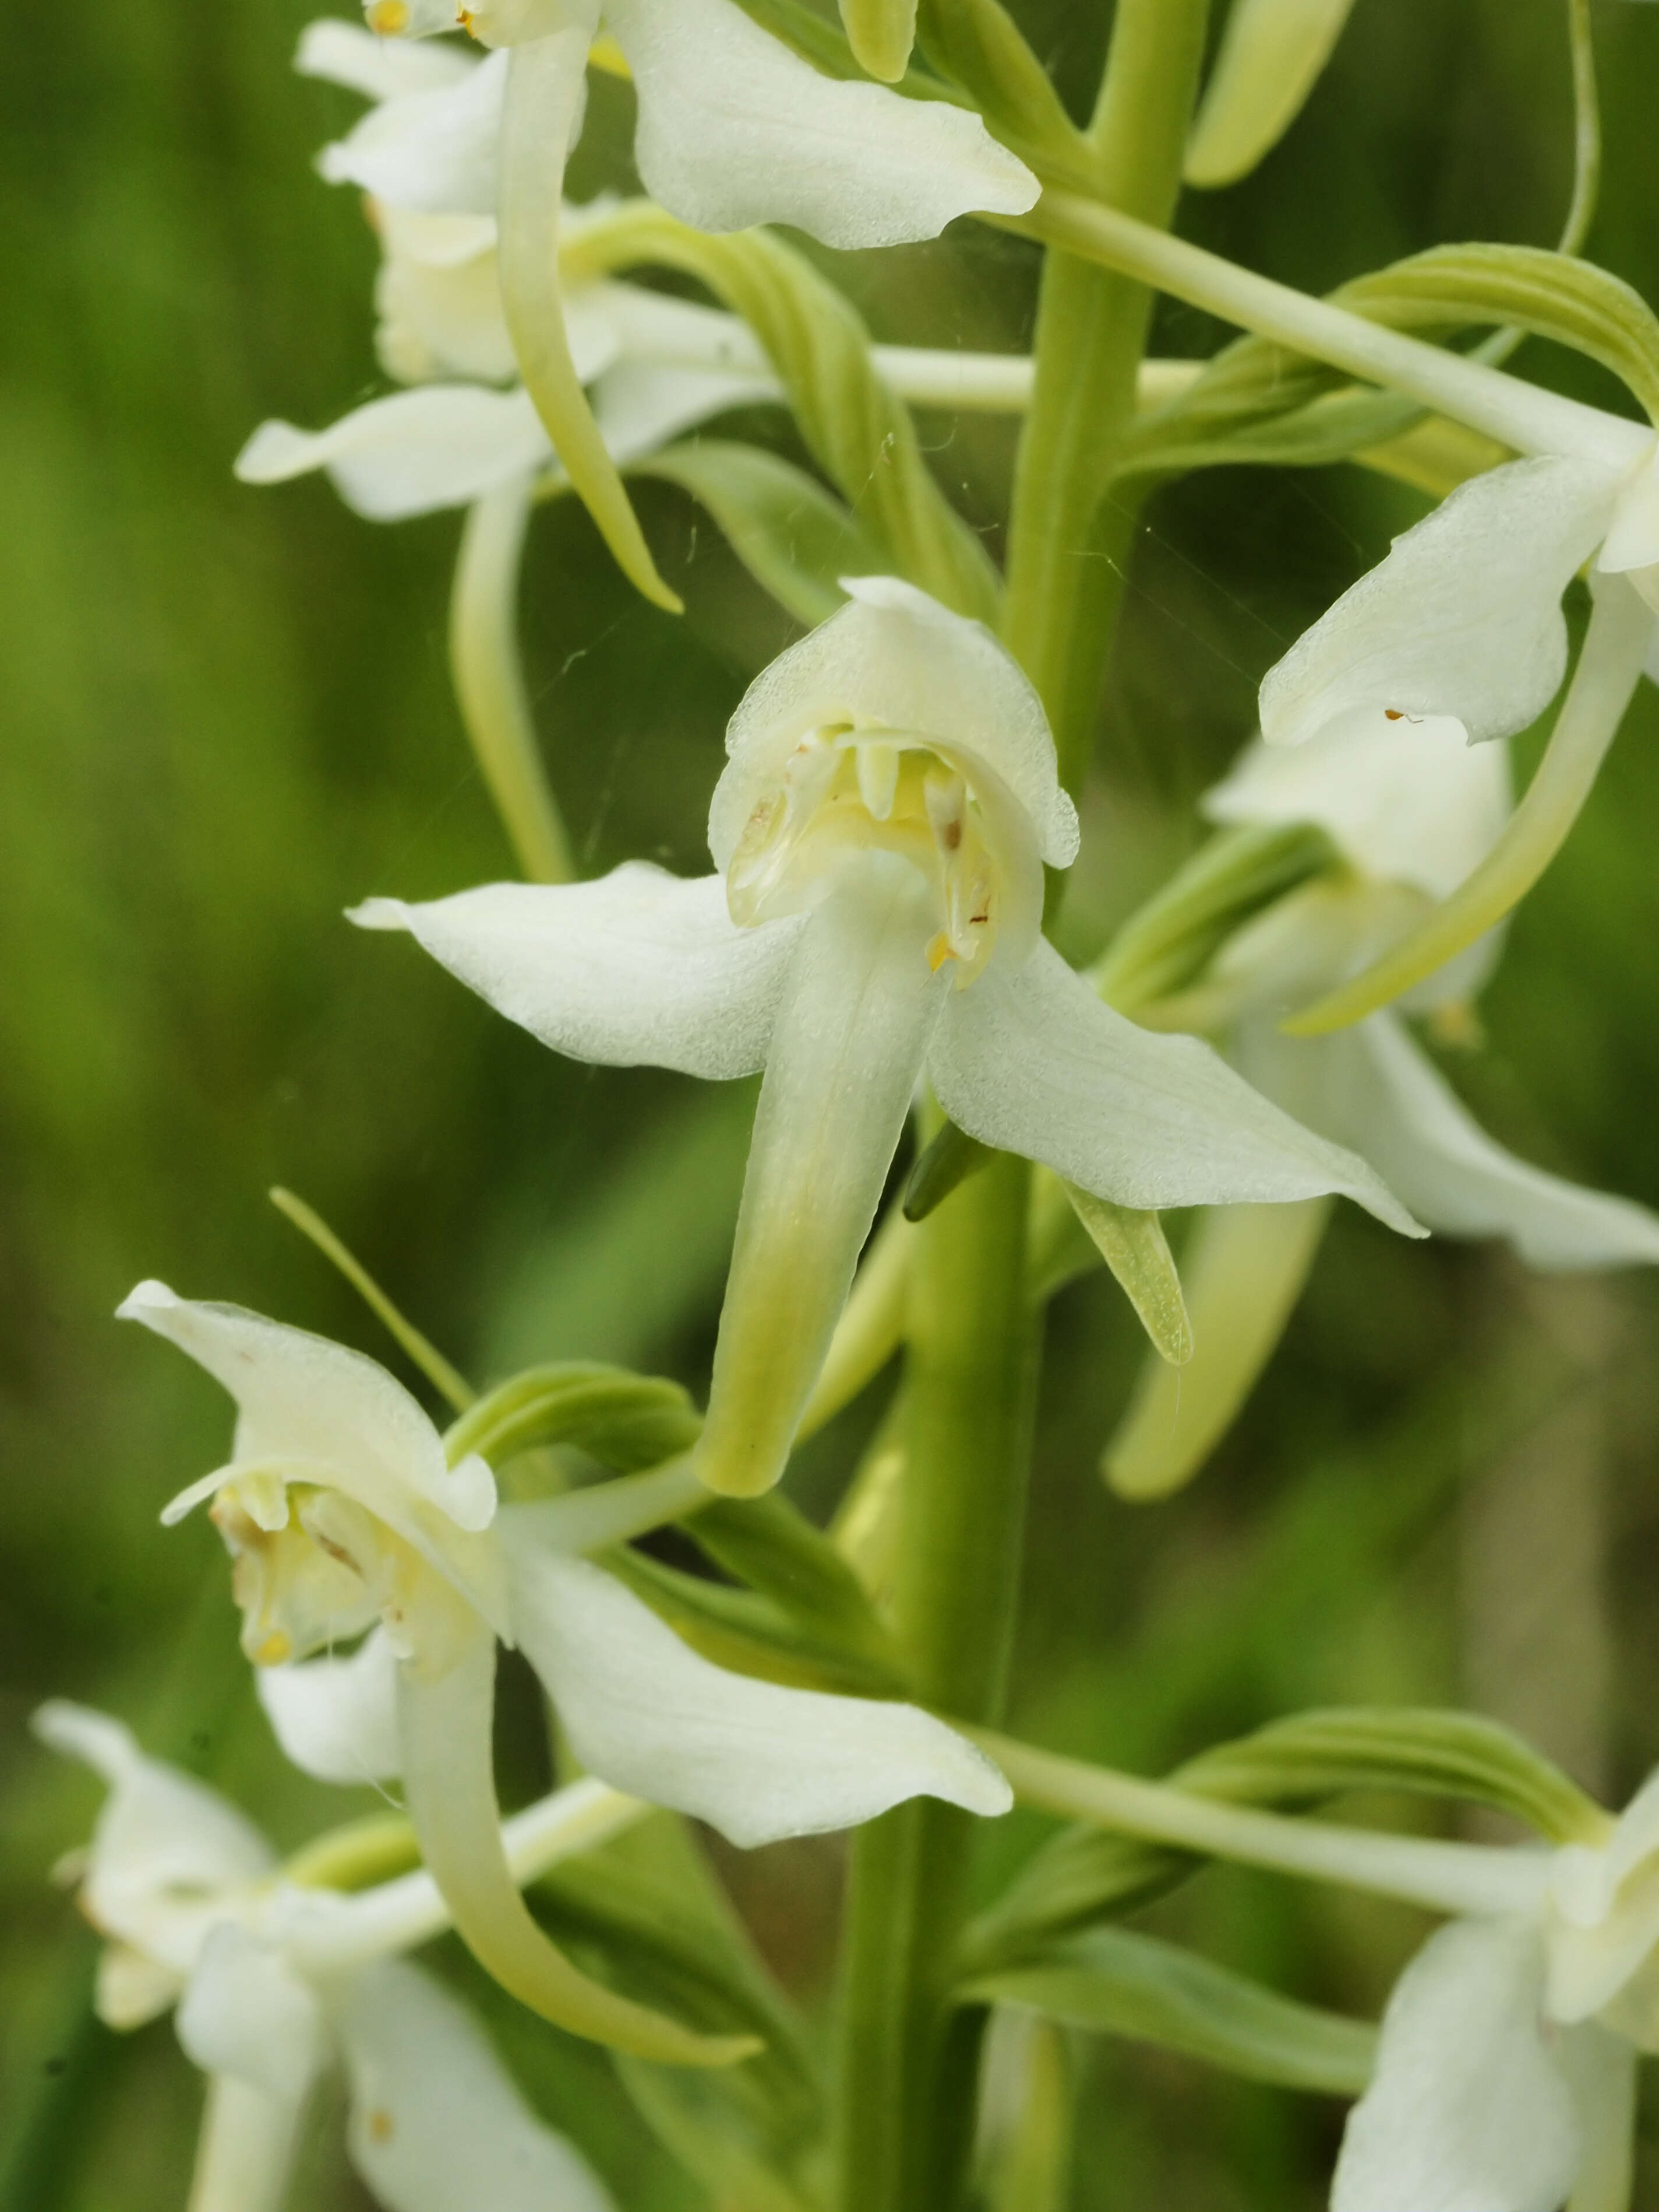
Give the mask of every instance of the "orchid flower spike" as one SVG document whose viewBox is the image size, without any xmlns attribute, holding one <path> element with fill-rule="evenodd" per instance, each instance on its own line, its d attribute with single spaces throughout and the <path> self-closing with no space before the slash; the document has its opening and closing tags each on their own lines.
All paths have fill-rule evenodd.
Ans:
<svg viewBox="0 0 1659 2212">
<path fill-rule="evenodd" d="M 1393 1010 L 1332 1036 L 1287 1037 L 1276 1026 L 1284 1012 L 1340 983 L 1415 927 L 1483 862 L 1510 818 L 1510 784 L 1505 739 L 1472 748 L 1453 719 L 1400 716 L 1396 720 L 1335 726 L 1291 750 L 1254 742 L 1201 805 L 1215 823 L 1271 830 L 1309 823 L 1324 830 L 1345 866 L 1315 877 L 1233 934 L 1188 1001 L 1191 1018 L 1225 1031 L 1231 1056 L 1250 1081 L 1300 1121 L 1364 1157 L 1430 1231 L 1454 1237 L 1504 1237 L 1530 1266 L 1552 1272 L 1659 1263 L 1659 1216 L 1624 1199 L 1584 1189 L 1519 1160 L 1484 1133 Z M 1164 1497 L 1195 1473 L 1241 1407 L 1274 1349 L 1316 1255 L 1328 1207 L 1314 1200 L 1299 1215 L 1240 1207 L 1207 1217 L 1196 1229 L 1184 1272 L 1197 1348 L 1176 1390 L 1151 1363 L 1105 1458 L 1109 1480 L 1124 1495 Z M 1404 998 L 1404 1009 L 1467 1029 L 1469 1005 L 1500 955 L 1502 930 L 1492 930 Z"/>
<path fill-rule="evenodd" d="M 389 43 L 354 24 L 324 18 L 306 28 L 295 59 L 301 71 L 367 94 L 374 104 L 348 137 L 325 149 L 319 165 L 326 179 L 362 188 L 383 252 L 375 293 L 378 352 L 388 376 L 412 389 L 369 401 L 316 434 L 274 419 L 257 428 L 234 464 L 241 481 L 269 484 L 323 468 L 349 505 L 370 520 L 393 520 L 477 501 L 508 487 L 552 489 L 566 480 L 550 435 L 521 383 L 501 294 L 495 196 L 506 56 L 482 61 L 455 47 Z M 761 349 L 739 318 L 624 283 L 594 279 L 565 284 L 561 296 L 571 356 L 612 462 L 624 467 L 712 416 L 740 405 L 777 399 L 780 388 Z M 563 211 L 567 242 L 605 210 Z"/>
<path fill-rule="evenodd" d="M 794 224 L 835 247 L 867 247 L 930 239 L 966 211 L 1024 213 L 1038 198 L 1038 180 L 969 112 L 950 102 L 908 99 L 879 85 L 827 79 L 756 22 L 732 0 L 370 0 L 367 20 L 379 33 L 419 37 L 464 25 L 484 44 L 501 48 L 458 94 L 433 95 L 418 114 L 405 102 L 406 133 L 380 124 L 374 135 L 407 144 L 426 204 L 454 209 L 459 188 L 473 212 L 499 212 L 502 300 L 524 385 L 574 484 L 623 568 L 647 597 L 676 612 L 681 602 L 658 574 L 599 423 L 586 403 L 559 278 L 561 208 L 567 159 L 582 124 L 589 52 L 602 22 L 638 94 L 635 160 L 649 193 L 684 222 L 705 232 L 729 232 L 773 221 Z"/>
<path fill-rule="evenodd" d="M 1561 597 L 1571 578 L 1589 562 L 1594 605 L 1588 635 L 1543 763 L 1507 829 L 1443 907 L 1355 981 L 1330 994 L 1291 1026 L 1306 1030 L 1339 1026 L 1397 997 L 1492 927 L 1535 881 L 1571 829 L 1653 649 L 1659 593 L 1659 444 L 1621 422 L 1637 445 L 1629 464 L 1553 454 L 1508 463 L 1459 487 L 1306 633 L 1263 680 L 1260 699 L 1262 737 L 1270 746 L 1301 746 L 1321 738 L 1377 736 L 1404 720 L 1449 720 L 1474 744 L 1522 730 L 1544 711 L 1561 685 L 1569 652 Z"/>
<path fill-rule="evenodd" d="M 1536 1908 L 1522 1913 L 1495 1894 L 1491 1917 L 1456 1919 L 1434 1936 L 1406 1970 L 1385 2012 L 1375 2077 L 1349 2119 L 1334 2180 L 1332 2212 L 1553 2212 L 1569 2198 L 1576 2212 L 1626 2212 L 1630 2201 L 1638 2054 L 1659 2052 L 1659 1780 L 1650 1780 L 1600 1842 L 1566 1844 L 1540 1860 Z"/>
<path fill-rule="evenodd" d="M 234 1307 L 187 1302 L 155 1281 L 140 1285 L 119 1310 L 186 1351 L 232 1394 L 240 1410 L 231 1459 L 175 1498 L 162 1516 L 170 1524 L 205 1500 L 231 1554 L 246 1653 L 270 1675 L 266 1703 L 290 1757 L 327 1780 L 377 1780 L 399 1773 L 423 1856 L 464 1939 L 504 1986 L 560 2026 L 667 2063 L 720 2064 L 748 2054 L 742 2039 L 703 2038 L 587 1980 L 550 1943 L 519 1898 L 498 1825 L 490 1759 L 496 1639 L 520 1647 L 540 1677 L 585 1767 L 619 1790 L 707 1820 L 741 1846 L 859 1823 L 915 1795 L 931 1794 L 986 1815 L 1008 1808 L 1008 1785 L 981 1752 L 916 1707 L 793 1689 L 725 1672 L 691 1650 L 621 1583 L 539 1539 L 535 1514 L 499 1515 L 492 1470 L 476 1455 L 449 1465 L 443 1440 L 415 1400 L 386 1371 L 360 1354 Z M 309 1658 L 368 1632 L 369 1639 L 353 1656 Z"/>
<path fill-rule="evenodd" d="M 697 1468 L 713 1488 L 746 1496 L 778 1479 L 839 1315 L 918 1084 L 924 1073 L 951 1119 L 984 1143 L 1043 1161 L 1083 1190 L 1139 1210 L 1241 1199 L 1277 1202 L 1340 1190 L 1407 1232 L 1415 1226 L 1372 1171 L 1267 1103 L 1197 1040 L 1150 1036 L 1108 1009 L 1041 936 L 1043 865 L 1068 866 L 1079 836 L 1041 704 L 1021 670 L 988 632 L 890 577 L 846 580 L 850 603 L 761 674 L 733 714 L 708 829 L 717 874 L 687 882 L 634 863 L 593 884 L 550 888 L 499 884 L 421 906 L 371 900 L 353 918 L 370 928 L 405 928 L 459 977 L 555 1048 L 591 1061 L 666 1066 L 716 1079 L 764 1070 Z"/>
<path fill-rule="evenodd" d="M 98 1967 L 96 2008 L 107 2025 L 125 2031 L 173 2008 L 179 2041 L 210 2083 L 192 2193 L 192 2212 L 276 2212 L 286 2201 L 298 2134 L 314 2086 L 331 2064 L 343 2067 L 349 2088 L 348 2154 L 374 2198 L 391 2212 L 468 2212 L 486 2201 L 493 2212 L 611 2212 L 611 2199 L 579 2152 L 535 2116 L 467 2010 L 427 1974 L 392 1954 L 445 1924 L 423 1875 L 349 1896 L 287 1886 L 266 1839 L 237 1809 L 193 1777 L 143 1753 L 127 1728 L 103 1713 L 55 1700 L 36 1712 L 34 1731 L 52 1748 L 94 1769 L 109 1789 L 88 1849 L 74 1859 L 83 1911 L 106 1941 Z M 592 1797 L 612 1795 L 589 1783 L 564 1794 L 563 1821 L 543 1820 L 537 1856 L 543 1865 L 593 1826 Z"/>
</svg>

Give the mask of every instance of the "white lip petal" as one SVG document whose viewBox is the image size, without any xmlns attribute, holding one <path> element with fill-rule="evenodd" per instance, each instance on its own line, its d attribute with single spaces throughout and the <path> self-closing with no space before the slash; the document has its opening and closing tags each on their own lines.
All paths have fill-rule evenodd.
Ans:
<svg viewBox="0 0 1659 2212">
<path fill-rule="evenodd" d="M 251 2084 L 280 2103 L 293 2104 L 301 2098 L 322 2061 L 325 2049 L 320 2008 L 312 1989 L 289 1970 L 278 1952 L 262 1944 L 246 1928 L 227 1919 L 210 1930 L 178 2008 L 176 2026 L 180 2043 L 192 2062 L 209 2073 L 229 2075 Z"/>
<path fill-rule="evenodd" d="M 1376 878 L 1410 884 L 1443 899 L 1472 872 L 1494 844 L 1511 810 L 1513 795 L 1507 749 L 1501 741 L 1471 746 L 1461 723 L 1449 717 L 1402 717 L 1399 720 L 1346 723 L 1297 747 L 1250 744 L 1224 780 L 1205 795 L 1201 811 L 1214 823 L 1278 825 L 1307 823 L 1323 828 L 1352 865 Z"/>
<path fill-rule="evenodd" d="M 397 1711 L 397 1660 L 383 1629 L 375 1628 L 356 1652 L 345 1658 L 324 1657 L 286 1666 L 258 1668 L 254 1677 L 260 1701 L 285 1754 L 298 1768 L 320 1780 L 345 1786 L 392 1779 L 401 1771 Z"/>
<path fill-rule="evenodd" d="M 336 2008 L 335 2020 L 351 2088 L 349 2156 L 377 2201 L 391 2212 L 453 2212 L 471 2204 L 490 2212 L 611 2212 L 611 2198 L 577 2151 L 534 2115 L 471 2014 L 428 1976 L 406 1963 L 388 1961 L 352 1976 Z"/>
<path fill-rule="evenodd" d="M 302 30 L 294 64 L 297 73 L 336 83 L 379 102 L 453 87 L 468 77 L 478 65 L 477 60 L 455 46 L 437 46 L 379 37 L 364 27 L 333 18 L 314 20 Z"/>
<path fill-rule="evenodd" d="M 679 879 L 648 864 L 632 861 L 593 883 L 554 886 L 496 884 L 418 906 L 376 898 L 355 909 L 351 918 L 365 928 L 408 930 L 433 957 L 498 1010 L 558 1052 L 601 1064 L 663 1066 L 712 1079 L 750 1074 L 763 1065 L 799 921 L 793 918 L 742 930 L 730 921 L 721 878 Z"/>
<path fill-rule="evenodd" d="M 686 430 L 732 408 L 778 402 L 782 394 L 771 372 L 659 364 L 626 356 L 600 374 L 591 392 L 593 411 L 607 449 L 619 467 L 654 452 Z"/>
<path fill-rule="evenodd" d="M 318 158 L 319 173 L 330 183 L 352 182 L 380 200 L 402 208 L 432 213 L 493 215 L 496 206 L 507 58 L 494 55 L 449 83 L 387 100 L 366 114 L 348 137 L 325 148 Z"/>
<path fill-rule="evenodd" d="M 946 1113 L 981 1141 L 1042 1161 L 1065 1178 L 1119 1204 L 1145 1209 L 1243 1200 L 1273 1202 L 1335 1193 L 1351 1197 L 1393 1228 L 1417 1234 L 1416 1225 L 1365 1162 L 1292 1121 L 1196 1038 L 1151 1034 L 1108 1008 L 1045 940 L 1022 968 L 996 964 L 948 1000 L 929 1058 L 929 1074 Z"/>
<path fill-rule="evenodd" d="M 1396 539 L 1387 559 L 1353 586 L 1268 673 L 1260 692 L 1261 730 L 1269 744 L 1297 745 L 1339 728 L 1384 732 L 1386 714 L 1455 717 L 1474 741 L 1505 735 L 1528 726 L 1547 706 L 1565 674 L 1568 641 L 1559 601 L 1570 579 L 1596 547 L 1612 514 L 1619 478 L 1607 469 L 1549 456 L 1502 465 L 1459 487 L 1430 516 Z"/>
<path fill-rule="evenodd" d="M 1632 1201 L 1574 1185 L 1510 1155 L 1486 1134 L 1396 1017 L 1386 1012 L 1326 1039 L 1289 1040 L 1254 1024 L 1244 1043 L 1241 1064 L 1262 1087 L 1315 1127 L 1368 1159 L 1400 1199 L 1431 1230 L 1455 1237 L 1506 1237 L 1529 1265 L 1541 1269 L 1589 1269 L 1659 1262 L 1659 1217 Z"/>
<path fill-rule="evenodd" d="M 884 726 L 935 740 L 943 754 L 961 750 L 988 765 L 1020 804 L 1042 858 L 1056 867 L 1070 865 L 1079 846 L 1076 812 L 1059 783 L 1054 748 L 1042 703 L 1022 669 L 984 626 L 951 612 L 927 594 L 894 577 L 843 578 L 850 603 L 774 661 L 750 686 L 732 717 L 726 738 L 730 761 L 710 806 L 709 843 L 717 867 L 726 866 L 759 792 L 776 783 L 791 752 L 807 731 L 836 721 Z"/>
<path fill-rule="evenodd" d="M 1572 2097 L 1540 2029 L 1543 1968 L 1540 1930 L 1528 1920 L 1455 1921 L 1431 1939 L 1401 1976 L 1385 2013 L 1375 2080 L 1349 2118 L 1333 2188 L 1332 2212 L 1558 2212 L 1577 2177 L 1583 2141 Z"/>
<path fill-rule="evenodd" d="M 682 220 L 703 231 L 726 232 L 763 222 L 790 222 L 836 247 L 874 246 L 934 238 L 953 217 L 971 210 L 1023 213 L 1036 202 L 1039 186 L 1028 168 L 988 135 L 978 118 L 944 102 L 912 101 L 874 84 L 836 82 L 817 72 L 727 0 L 609 0 L 606 21 L 626 53 L 640 97 L 635 159 L 648 191 Z"/>
<path fill-rule="evenodd" d="M 599 1569 L 522 1542 L 514 1560 L 514 1622 L 519 1642 L 550 1689 L 579 1758 L 617 1787 L 706 1820 L 740 1846 L 854 1826 L 915 1795 L 932 1795 L 988 1816 L 1006 1811 L 1012 1796 L 1003 1777 L 975 1747 L 919 1708 L 784 1687 L 726 1672 L 691 1650 L 637 1598 Z"/>
<path fill-rule="evenodd" d="M 349 506 L 368 520 L 389 521 L 471 502 L 506 483 L 537 472 L 551 463 L 553 451 L 529 398 L 520 390 L 497 392 L 471 384 L 433 384 L 368 403 L 324 431 L 311 434 L 275 419 L 259 426 L 234 465 L 240 481 L 262 484 L 280 482 L 324 469 Z"/>
</svg>

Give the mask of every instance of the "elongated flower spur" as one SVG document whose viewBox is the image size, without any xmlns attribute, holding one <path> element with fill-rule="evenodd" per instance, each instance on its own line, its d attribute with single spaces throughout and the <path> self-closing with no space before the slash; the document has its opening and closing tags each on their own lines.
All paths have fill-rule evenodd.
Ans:
<svg viewBox="0 0 1659 2212">
<path fill-rule="evenodd" d="M 447 967 L 553 1048 L 592 1060 L 661 1065 L 719 1079 L 765 1067 L 697 1468 L 713 1488 L 751 1495 L 777 1480 L 823 1358 L 923 1073 L 948 1115 L 981 1142 L 1040 1159 L 1084 1190 L 1136 1209 L 1342 1191 L 1401 1229 L 1414 1226 L 1377 1177 L 1351 1154 L 1297 1127 L 1194 1040 L 1149 1036 L 1105 1007 L 1041 937 L 1042 866 L 1070 864 L 1078 834 L 1040 702 L 1016 665 L 987 632 L 892 578 L 847 582 L 852 603 L 758 678 L 733 716 L 708 832 L 718 874 L 687 883 L 635 863 L 592 884 L 546 888 L 499 885 L 422 906 L 372 900 L 353 917 L 366 927 L 407 929 Z"/>
</svg>

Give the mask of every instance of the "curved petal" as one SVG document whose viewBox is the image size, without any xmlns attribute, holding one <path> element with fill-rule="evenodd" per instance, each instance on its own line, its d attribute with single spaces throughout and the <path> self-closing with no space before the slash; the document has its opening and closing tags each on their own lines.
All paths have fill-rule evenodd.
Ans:
<svg viewBox="0 0 1659 2212">
<path fill-rule="evenodd" d="M 609 1065 L 657 1065 L 715 1080 L 751 1073 L 763 1065 L 799 920 L 791 917 L 745 930 L 731 922 L 720 877 L 681 880 L 647 863 L 629 862 L 594 883 L 555 886 L 497 884 L 422 905 L 374 898 L 354 910 L 350 919 L 370 929 L 407 929 L 440 963 L 544 1043 L 574 1058 Z"/>
<path fill-rule="evenodd" d="M 1401 718 L 1395 721 L 1344 723 L 1302 745 L 1288 748 L 1256 742 L 1247 747 L 1226 778 L 1204 795 L 1201 810 L 1212 822 L 1273 826 L 1310 823 L 1324 829 L 1352 866 L 1373 877 L 1407 883 L 1443 899 L 1468 876 L 1495 843 L 1511 811 L 1513 795 L 1507 748 L 1501 741 L 1473 746 L 1460 723 L 1449 717 Z"/>
<path fill-rule="evenodd" d="M 390 205 L 429 213 L 493 215 L 496 205 L 507 61 L 493 55 L 437 88 L 391 98 L 369 111 L 345 138 L 324 148 L 317 161 L 320 174 L 330 183 L 351 182 Z M 404 60 L 412 59 L 420 49 L 410 48 Z"/>
<path fill-rule="evenodd" d="M 556 2026 L 617 2049 L 666 2063 L 724 2066 L 750 2055 L 757 2045 L 746 2037 L 704 2037 L 611 1991 L 574 1967 L 536 1923 L 515 1887 L 499 1828 L 491 1767 L 495 1641 L 481 1632 L 444 1672 L 431 1676 L 406 1665 L 399 1675 L 399 1717 L 406 1797 L 422 1853 L 462 1936 L 480 1962 L 510 1993 Z"/>
<path fill-rule="evenodd" d="M 839 82 L 821 75 L 727 0 L 608 0 L 606 21 L 626 54 L 639 94 L 636 162 L 650 195 L 693 228 L 718 234 L 764 222 L 792 223 L 834 247 L 878 246 L 934 238 L 953 217 L 971 211 L 1023 213 L 1035 204 L 1040 187 L 1024 163 L 990 137 L 978 117 L 943 101 L 911 100 L 872 84 Z"/>
<path fill-rule="evenodd" d="M 849 604 L 770 664 L 744 695 L 727 728 L 729 763 L 710 805 L 709 843 L 717 867 L 726 867 L 758 793 L 774 784 L 801 736 L 812 728 L 837 722 L 880 724 L 936 740 L 945 753 L 963 750 L 990 768 L 1021 805 L 1044 861 L 1066 867 L 1077 854 L 1079 834 L 1075 809 L 1059 784 L 1055 750 L 1042 702 L 1023 671 L 985 626 L 951 612 L 921 591 L 891 576 L 844 578 Z"/>
<path fill-rule="evenodd" d="M 471 76 L 477 65 L 473 58 L 453 47 L 418 45 L 379 36 L 368 29 L 333 17 L 315 20 L 302 29 L 294 63 L 297 73 L 332 82 L 360 93 L 376 103 L 454 87 Z"/>
<path fill-rule="evenodd" d="M 687 429 L 734 408 L 777 401 L 782 395 L 770 371 L 691 367 L 624 357 L 600 375 L 590 393 L 595 416 L 608 451 L 619 467 L 650 454 Z"/>
<path fill-rule="evenodd" d="M 787 1687 L 727 1672 L 690 1650 L 638 1597 L 592 1565 L 524 1542 L 514 1562 L 514 1623 L 519 1642 L 550 1691 L 578 1758 L 615 1786 L 706 1820 L 741 1847 L 854 1826 L 917 1795 L 932 1795 L 986 1816 L 1003 1814 L 1013 1801 L 1005 1779 L 979 1749 L 919 1708 Z"/>
<path fill-rule="evenodd" d="M 471 2014 L 428 1975 L 406 1964 L 388 1961 L 352 1977 L 333 2013 L 352 2092 L 348 2147 L 352 2162 L 374 2197 L 390 2212 L 453 2212 L 471 2204 L 490 2212 L 611 2212 L 611 2198 L 576 2149 L 541 2122 L 526 2101 Z"/>
<path fill-rule="evenodd" d="M 702 1481 L 728 1495 L 754 1496 L 778 1480 L 842 1311 L 893 1158 L 949 985 L 945 972 L 931 973 L 926 949 L 936 921 L 925 890 L 908 864 L 891 854 L 869 854 L 843 865 L 830 896 L 810 914 L 796 943 L 773 1034 L 753 1130 L 714 1361 L 708 1413 L 691 1461 Z"/>
<path fill-rule="evenodd" d="M 276 419 L 260 425 L 237 457 L 234 471 L 241 482 L 260 484 L 281 482 L 323 468 L 350 507 L 368 520 L 389 521 L 471 502 L 505 483 L 547 467 L 553 451 L 532 402 L 523 391 L 498 392 L 471 384 L 430 384 L 368 403 L 322 432 L 308 433 Z"/>
<path fill-rule="evenodd" d="M 1502 465 L 1458 487 L 1432 514 L 1396 539 L 1388 557 L 1350 589 L 1269 672 L 1260 690 L 1261 727 L 1268 744 L 1296 745 L 1337 729 L 1382 730 L 1388 714 L 1455 717 L 1474 741 L 1506 735 L 1528 726 L 1547 706 L 1566 672 L 1567 635 L 1559 602 L 1570 579 L 1595 549 L 1608 524 L 1619 480 L 1613 472 L 1587 463 L 1548 456 Z"/>
<path fill-rule="evenodd" d="M 210 1930 L 176 2013 L 176 2033 L 187 2056 L 204 2070 L 246 2081 L 279 2104 L 297 2105 L 324 2059 L 325 2045 L 321 2011 L 313 1990 L 289 1970 L 279 1953 L 259 1942 L 247 1929 L 227 1919 Z"/>
<path fill-rule="evenodd" d="M 1301 1127 L 1260 1095 L 1197 1038 L 1151 1034 L 1108 1008 L 1045 940 L 1024 966 L 1008 971 L 994 963 L 967 989 L 951 995 L 933 1046 L 927 1069 L 942 1106 L 957 1125 L 982 1142 L 1043 1161 L 1066 1179 L 1122 1205 L 1145 1209 L 1236 1201 L 1277 1202 L 1334 1193 L 1352 1197 L 1382 1221 L 1410 1235 L 1417 1226 L 1366 1163 Z"/>
<path fill-rule="evenodd" d="M 1401 1976 L 1384 2014 L 1376 2078 L 1349 2118 L 1333 2188 L 1332 2212 L 1558 2212 L 1577 2173 L 1583 2139 L 1571 2094 L 1541 2030 L 1543 1965 L 1538 1929 L 1527 1920 L 1454 1922 L 1431 1939 Z"/>
<path fill-rule="evenodd" d="M 324 1657 L 286 1666 L 258 1668 L 255 1677 L 259 1699 L 285 1755 L 302 1771 L 323 1781 L 345 1785 L 378 1782 L 395 1778 L 399 1770 L 397 1710 L 397 1659 L 383 1629 L 376 1627 L 355 1654 L 344 1658 Z"/>
<path fill-rule="evenodd" d="M 1383 1012 L 1352 1030 L 1328 1038 L 1294 1041 L 1253 1027 L 1240 1064 L 1261 1087 L 1313 1127 L 1360 1153 L 1431 1231 L 1465 1237 L 1503 1236 L 1534 1268 L 1567 1270 L 1659 1263 L 1659 1216 L 1629 1200 L 1577 1186 L 1511 1156 L 1483 1132 L 1397 1017 Z"/>
<path fill-rule="evenodd" d="M 1215 187 L 1232 183 L 1253 170 L 1295 120 L 1327 62 L 1346 23 L 1353 0 L 1236 0 L 1188 141 L 1184 164 L 1185 181 L 1198 187 Z"/>
</svg>

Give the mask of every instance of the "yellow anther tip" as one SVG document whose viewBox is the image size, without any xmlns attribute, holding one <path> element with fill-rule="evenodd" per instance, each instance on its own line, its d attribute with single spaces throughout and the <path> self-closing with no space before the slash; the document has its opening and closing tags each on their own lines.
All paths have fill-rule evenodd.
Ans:
<svg viewBox="0 0 1659 2212">
<path fill-rule="evenodd" d="M 927 952 L 930 972 L 937 974 L 945 962 L 958 957 L 943 932 L 934 936 L 927 946 Z"/>
<path fill-rule="evenodd" d="M 293 1656 L 292 1640 L 284 1632 L 274 1631 L 266 1636 L 252 1656 L 254 1664 L 264 1667 L 286 1665 Z"/>
<path fill-rule="evenodd" d="M 369 28 L 377 35 L 388 37 L 399 36 L 406 31 L 410 21 L 409 9 L 404 0 L 374 0 L 374 4 L 367 10 L 366 19 Z"/>
</svg>

